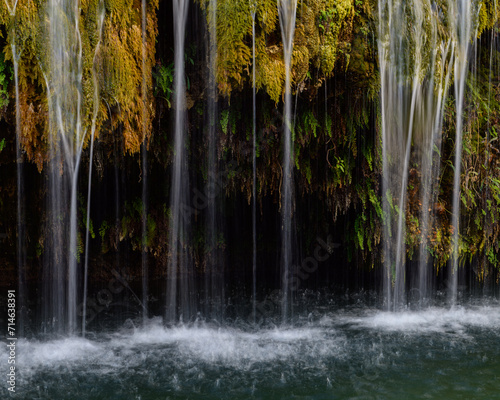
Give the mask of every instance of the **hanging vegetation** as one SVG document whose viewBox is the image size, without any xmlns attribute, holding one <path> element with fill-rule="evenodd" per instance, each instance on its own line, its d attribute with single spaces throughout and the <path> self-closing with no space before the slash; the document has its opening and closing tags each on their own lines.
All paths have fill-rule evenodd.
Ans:
<svg viewBox="0 0 500 400">
<path fill-rule="evenodd" d="M 347 219 L 345 226 L 346 251 L 349 259 L 359 258 L 372 267 L 381 259 L 382 227 L 388 217 L 383 213 L 381 198 L 380 78 L 377 62 L 377 5 L 373 0 L 298 0 L 291 75 L 295 117 L 293 127 L 296 198 L 314 196 L 326 206 L 322 218 L 333 225 L 343 216 Z M 171 8 L 171 2 L 164 0 L 147 0 L 146 36 L 143 42 L 141 1 L 135 0 L 80 0 L 79 19 L 82 55 L 81 96 L 82 131 L 86 133 L 85 147 L 89 142 L 94 109 L 98 110 L 96 122 L 96 137 L 106 150 L 119 143 L 121 154 L 136 156 L 143 142 L 153 143 L 154 162 L 164 168 L 171 162 L 173 150 L 169 141 L 174 69 L 170 53 L 160 62 L 157 43 L 171 39 L 158 36 L 158 7 Z M 285 69 L 277 4 L 276 0 L 218 0 L 215 21 L 209 0 L 197 0 L 192 7 L 198 11 L 190 17 L 215 28 L 217 36 L 217 67 L 215 73 L 221 108 L 215 125 L 218 131 L 218 158 L 225 162 L 235 161 L 238 167 L 225 170 L 226 195 L 244 194 L 250 202 L 253 185 L 251 151 L 245 151 L 251 142 L 252 121 L 246 110 L 252 82 L 252 11 L 255 11 L 256 85 L 259 100 L 257 136 L 257 195 L 278 202 L 282 176 L 281 151 L 282 102 L 285 83 Z M 461 184 L 461 218 L 463 222 L 459 249 L 462 262 L 479 261 L 481 276 L 486 278 L 488 265 L 500 267 L 500 154 L 498 142 L 500 127 L 500 83 L 497 79 L 500 61 L 498 47 L 479 52 L 468 81 L 466 101 Z M 0 10 L 0 118 L 10 127 L 15 126 L 14 60 L 18 67 L 19 84 L 20 140 L 25 160 L 34 163 L 41 172 L 48 159 L 49 128 L 48 119 L 51 95 L 47 82 L 50 77 L 50 24 L 47 17 L 48 0 L 18 1 L 3 0 Z M 449 262 L 452 230 L 450 215 L 456 116 L 452 87 L 444 108 L 442 161 L 437 202 L 429 206 L 434 218 L 429 234 L 428 252 L 440 267 Z M 200 162 L 206 151 L 204 139 L 196 136 L 206 122 L 203 105 L 206 100 L 206 81 L 188 69 L 189 121 L 187 132 L 193 174 L 205 177 L 206 172 Z M 412 159 L 408 187 L 409 198 L 406 210 L 399 210 L 392 204 L 390 213 L 405 212 L 407 256 L 414 257 L 423 239 L 418 217 L 423 210 L 419 200 L 421 173 L 417 161 Z M 130 240 L 133 249 L 140 249 L 140 213 L 132 207 L 129 199 L 121 225 L 110 227 L 102 221 L 95 222 L 104 249 L 117 248 L 117 242 Z M 165 257 L 164 234 L 168 227 L 168 213 L 162 200 L 148 218 L 148 250 L 159 258 Z M 479 3 L 476 35 L 481 44 L 499 41 L 498 30 L 499 11 L 490 0 Z M 435 31 L 440 37 L 445 35 L 447 1 L 441 0 L 424 9 L 427 14 L 445 10 Z M 185 57 L 192 70 L 205 68 L 201 48 L 197 48 Z M 94 104 L 94 77 L 99 87 L 98 104 Z M 167 104 L 166 112 L 157 112 L 157 102 Z M 99 33 L 100 9 L 105 11 L 102 29 Z M 5 137 L 0 137 L 0 152 L 5 148 Z M 427 45 L 428 56 L 434 50 Z M 13 141 L 14 128 L 8 141 Z"/>
</svg>

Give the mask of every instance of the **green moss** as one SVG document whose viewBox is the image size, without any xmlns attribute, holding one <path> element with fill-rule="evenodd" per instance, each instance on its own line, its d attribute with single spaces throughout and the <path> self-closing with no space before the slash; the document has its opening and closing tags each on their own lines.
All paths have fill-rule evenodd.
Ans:
<svg viewBox="0 0 500 400">
<path fill-rule="evenodd" d="M 5 60 L 5 56 L 0 52 L 0 109 L 1 110 L 6 107 L 9 103 L 8 88 L 9 84 L 12 79 L 12 67 L 7 64 Z M 0 111 L 0 116 L 2 115 L 2 112 Z"/>
<path fill-rule="evenodd" d="M 352 30 L 353 5 L 351 0 L 334 1 L 302 0 L 298 6 L 292 63 L 292 79 L 295 85 L 305 80 L 311 68 L 319 68 L 325 76 L 331 76 L 338 54 L 339 41 L 343 33 Z M 217 56 L 217 79 L 221 94 L 229 97 L 233 90 L 241 90 L 245 84 L 251 85 L 252 36 L 252 18 L 250 2 L 243 0 L 222 0 L 217 2 L 217 20 L 216 25 L 218 49 Z M 272 100 L 277 103 L 283 94 L 285 76 L 281 36 L 276 1 L 265 0 L 256 2 L 255 16 L 256 32 L 256 64 L 257 74 L 256 85 L 258 89 L 265 89 Z M 209 9 L 210 5 L 209 0 L 200 0 L 201 5 L 207 12 L 207 23 L 213 28 L 212 14 Z"/>
<path fill-rule="evenodd" d="M 151 122 L 154 115 L 151 72 L 155 59 L 155 45 L 157 32 L 156 21 L 157 0 L 148 1 L 145 71 L 147 90 L 147 99 L 142 98 L 142 42 L 140 2 L 129 0 L 110 0 L 104 2 L 105 12 L 103 31 L 99 33 L 100 0 L 81 0 L 80 5 L 80 19 L 78 23 L 82 50 L 82 101 L 83 131 L 89 132 L 95 109 L 99 110 L 96 121 L 96 136 L 100 135 L 103 121 L 109 118 L 109 105 L 118 106 L 119 112 L 111 116 L 112 128 L 123 126 L 124 150 L 130 152 L 137 152 L 143 139 L 143 131 L 151 132 Z M 48 12 L 46 0 L 18 2 L 14 15 L 8 14 L 2 6 L 0 13 L 0 32 L 2 24 L 7 34 L 3 51 L 6 60 L 12 60 L 13 43 L 20 55 L 19 62 L 20 109 L 23 126 L 21 142 L 29 159 L 36 162 L 41 170 L 46 157 L 46 150 L 49 132 L 47 120 L 48 108 L 46 78 L 50 80 L 50 49 Z M 97 74 L 100 95 L 98 104 L 94 104 L 94 74 Z M 142 111 L 146 101 L 146 114 Z"/>
</svg>

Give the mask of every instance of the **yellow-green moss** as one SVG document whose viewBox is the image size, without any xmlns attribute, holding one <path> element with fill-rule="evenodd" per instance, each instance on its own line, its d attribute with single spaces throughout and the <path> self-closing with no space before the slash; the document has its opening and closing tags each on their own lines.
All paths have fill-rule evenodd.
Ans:
<svg viewBox="0 0 500 400">
<path fill-rule="evenodd" d="M 324 76 L 331 76 L 338 54 L 337 50 L 340 36 L 345 29 L 352 29 L 353 0 L 303 0 L 298 2 L 292 66 L 292 83 L 296 85 L 305 79 L 310 68 L 319 69 Z M 218 0 L 217 5 L 217 40 L 218 44 L 217 77 L 220 93 L 229 97 L 232 91 L 241 89 L 245 83 L 251 85 L 252 39 L 252 18 L 250 1 L 245 0 Z M 284 70 L 283 51 L 277 5 L 276 1 L 264 0 L 255 3 L 256 45 L 256 88 L 265 90 L 275 102 L 279 101 L 284 91 Z M 202 6 L 207 12 L 207 21 L 210 27 L 215 22 L 211 20 L 210 4 L 208 0 L 199 0 Z"/>
<path fill-rule="evenodd" d="M 124 151 L 136 152 L 145 138 L 143 132 L 150 136 L 154 114 L 151 71 L 155 61 L 155 47 L 157 32 L 156 12 L 158 7 L 158 0 L 147 0 L 147 10 L 146 57 L 144 61 L 147 99 L 143 99 L 142 91 L 143 71 L 142 17 L 141 0 L 104 0 L 105 12 L 104 25 L 100 36 L 98 20 L 99 16 L 100 0 L 81 0 L 79 26 L 82 50 L 82 131 L 89 133 L 95 109 L 99 110 L 96 119 L 96 136 L 102 134 L 101 126 L 104 120 L 111 118 L 112 129 L 123 125 Z M 0 8 L 0 23 L 7 35 L 5 39 L 6 44 L 3 50 L 7 60 L 13 60 L 11 43 L 15 43 L 19 53 L 19 77 L 22 144 L 29 160 L 36 162 L 40 170 L 46 158 L 46 151 L 49 133 L 47 91 L 46 79 L 50 80 L 49 20 L 47 16 L 48 0 L 19 1 L 14 15 L 10 15 L 4 6 Z M 99 104 L 94 104 L 94 72 L 98 75 Z M 146 102 L 146 113 L 142 112 L 144 101 Z M 119 111 L 110 115 L 110 109 Z M 101 37 L 100 47 L 96 47 Z M 85 143 L 91 138 L 89 134 Z"/>
<path fill-rule="evenodd" d="M 492 29 L 498 22 L 500 14 L 500 10 L 498 6 L 495 8 L 493 1 L 483 0 L 478 3 L 479 10 L 477 32 L 477 37 L 479 37 L 485 30 Z"/>
</svg>

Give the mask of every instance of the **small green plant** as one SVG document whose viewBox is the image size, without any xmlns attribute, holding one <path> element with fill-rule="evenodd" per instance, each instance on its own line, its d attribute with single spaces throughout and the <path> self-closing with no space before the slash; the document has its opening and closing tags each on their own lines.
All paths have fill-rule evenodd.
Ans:
<svg viewBox="0 0 500 400">
<path fill-rule="evenodd" d="M 189 63 L 192 66 L 194 66 L 194 58 L 193 58 L 196 52 L 196 46 L 194 45 L 190 45 L 185 54 L 185 65 L 186 67 Z M 185 74 L 186 84 L 186 88 L 189 92 L 190 88 L 190 81 L 188 76 L 186 72 Z"/>
<path fill-rule="evenodd" d="M 226 110 L 222 110 L 221 114 L 220 125 L 221 123 L 221 128 L 224 134 L 226 135 L 228 130 L 229 116 L 229 110 L 225 109 Z"/>
<path fill-rule="evenodd" d="M 330 9 L 328 10 L 321 10 L 320 13 L 319 18 L 319 22 L 318 26 L 324 34 L 325 32 L 329 28 L 331 21 L 332 23 L 333 18 L 336 13 L 336 9 Z"/>
<path fill-rule="evenodd" d="M 311 111 L 309 111 L 305 113 L 304 120 L 304 127 L 306 131 L 307 132 L 311 132 L 316 139 L 317 133 L 317 129 L 319 126 L 319 124 L 314 115 Z"/>
<path fill-rule="evenodd" d="M 106 232 L 110 227 L 107 221 L 105 220 L 104 220 L 101 225 L 99 229 L 99 236 L 100 236 L 102 241 L 104 241 L 104 237 L 106 233 Z"/>
<path fill-rule="evenodd" d="M 3 138 L 0 142 L 0 152 L 3 151 L 4 147 L 5 149 L 5 145 L 6 143 L 5 138 Z"/>
<path fill-rule="evenodd" d="M 101 239 L 101 252 L 104 254 L 108 252 L 108 245 L 105 241 L 104 239 L 107 231 L 108 231 L 110 227 L 107 221 L 105 220 L 104 220 L 101 225 L 99 229 L 99 235 Z"/>
<path fill-rule="evenodd" d="M 0 108 L 6 107 L 9 103 L 8 90 L 8 85 L 12 77 L 12 73 L 11 68 L 9 68 L 4 58 L 4 54 L 0 52 Z"/>
<path fill-rule="evenodd" d="M 169 107 L 171 107 L 171 102 L 170 102 L 172 91 L 172 85 L 174 77 L 174 64 L 172 63 L 167 66 L 162 65 L 161 61 L 157 66 L 155 71 L 153 71 L 153 76 L 155 81 L 154 96 L 163 98 L 166 101 Z"/>
<path fill-rule="evenodd" d="M 156 223 L 154 219 L 151 215 L 147 215 L 147 230 L 146 237 L 143 238 L 144 241 L 143 244 L 146 247 L 151 247 L 156 236 Z"/>
<path fill-rule="evenodd" d="M 336 169 L 339 170 L 342 174 L 345 173 L 346 169 L 345 161 L 343 159 L 336 156 L 334 156 L 336 163 Z"/>
</svg>

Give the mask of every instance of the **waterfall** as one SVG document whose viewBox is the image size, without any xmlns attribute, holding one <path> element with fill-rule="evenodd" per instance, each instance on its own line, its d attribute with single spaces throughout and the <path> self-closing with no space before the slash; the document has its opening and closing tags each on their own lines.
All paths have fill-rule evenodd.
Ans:
<svg viewBox="0 0 500 400">
<path fill-rule="evenodd" d="M 77 287 L 77 270 L 80 242 L 77 230 L 77 182 L 84 137 L 81 121 L 82 47 L 79 28 L 79 1 L 71 0 L 50 0 L 48 4 L 50 54 L 48 71 L 45 77 L 47 88 L 49 108 L 49 141 L 48 190 L 48 221 L 46 229 L 47 242 L 44 265 L 44 324 L 48 331 L 74 333 L 76 329 Z"/>
<path fill-rule="evenodd" d="M 405 9 L 401 3 L 389 1 L 379 3 L 379 52 L 381 83 L 381 97 L 383 164 L 382 196 L 384 213 L 386 219 L 384 232 L 386 237 L 384 254 L 385 272 L 385 288 L 387 295 L 387 307 L 398 306 L 404 296 L 405 276 L 405 229 L 406 191 L 410 154 L 413 132 L 413 120 L 417 101 L 420 101 L 420 77 L 422 65 L 422 35 L 423 35 L 421 2 L 416 2 L 411 9 L 420 17 L 414 25 L 414 71 L 406 70 L 407 59 L 403 59 L 408 52 L 399 35 L 406 22 Z M 399 200 L 397 207 L 393 203 L 393 196 Z M 393 239 L 388 239 L 396 234 L 395 247 Z"/>
<path fill-rule="evenodd" d="M 288 320 L 290 306 L 288 278 L 292 260 L 292 216 L 293 212 L 292 208 L 293 188 L 293 160 L 292 125 L 291 84 L 290 73 L 292 60 L 293 42 L 295 27 L 297 0 L 278 0 L 278 6 L 284 53 L 285 71 L 284 127 L 283 144 L 284 142 L 284 154 L 282 178 L 281 212 L 282 220 L 281 272 L 283 297 L 282 300 L 282 316 L 284 321 Z"/>
<path fill-rule="evenodd" d="M 456 47 L 456 54 L 454 66 L 454 79 L 456 106 L 456 126 L 454 172 L 453 194 L 452 207 L 452 224 L 453 230 L 451 264 L 449 276 L 449 296 L 451 304 L 454 305 L 457 297 L 458 275 L 459 240 L 460 224 L 460 189 L 462 144 L 463 112 L 465 85 L 470 43 L 472 31 L 473 8 L 470 0 L 457 0 L 456 3 L 450 0 L 448 3 L 449 13 L 452 17 L 453 25 L 451 29 L 451 33 Z"/>
<path fill-rule="evenodd" d="M 102 30 L 105 14 L 105 8 L 102 0 L 99 3 L 99 14 L 97 30 L 98 30 L 98 41 L 95 50 L 93 60 L 93 84 L 94 88 L 93 107 L 93 113 L 91 127 L 89 166 L 87 200 L 86 232 L 85 237 L 84 282 L 83 297 L 82 328 L 82 336 L 85 337 L 86 329 L 87 292 L 88 282 L 89 241 L 90 214 L 91 202 L 91 191 L 92 171 L 95 133 L 99 107 L 99 88 L 97 72 L 95 67 L 96 65 L 96 58 L 99 52 L 102 35 Z"/>
<path fill-rule="evenodd" d="M 431 97 L 427 102 L 427 108 L 423 110 L 429 118 L 424 119 L 426 125 L 422 128 L 432 134 L 423 138 L 420 151 L 421 169 L 421 204 L 420 219 L 422 238 L 419 248 L 418 277 L 418 301 L 423 305 L 427 303 L 432 282 L 432 263 L 429 263 L 429 237 L 432 232 L 433 215 L 430 208 L 437 200 L 437 193 L 438 189 L 437 182 L 440 170 L 441 138 L 445 100 L 449 87 L 450 77 L 452 69 L 448 67 L 449 60 L 454 58 L 450 40 L 446 44 L 442 41 L 433 55 L 433 64 L 440 67 L 435 71 L 438 77 L 436 83 L 432 77 L 430 87 L 434 87 L 434 92 L 427 95 Z"/>
<path fill-rule="evenodd" d="M 385 235 L 383 256 L 384 258 L 384 276 L 383 281 L 386 298 L 387 308 L 390 309 L 392 297 L 392 267 L 391 246 L 388 238 L 392 236 L 391 221 L 387 221 L 391 214 L 390 205 L 387 196 L 391 195 L 389 191 L 388 150 L 388 141 L 389 129 L 386 115 L 386 111 L 391 100 L 393 73 L 390 68 L 391 38 L 391 29 L 390 22 L 391 20 L 387 14 L 391 15 L 393 11 L 392 3 L 387 4 L 386 0 L 380 0 L 378 7 L 379 16 L 378 39 L 379 60 L 380 68 L 381 88 L 380 92 L 381 102 L 382 147 L 382 161 L 383 165 L 382 188 L 382 199 L 384 220 L 384 235 Z"/>
<path fill-rule="evenodd" d="M 224 292 L 223 282 L 224 276 L 224 262 L 219 238 L 224 234 L 221 219 L 222 209 L 221 211 L 222 199 L 220 185 L 218 181 L 219 173 L 219 166 L 217 150 L 218 139 L 216 125 L 217 127 L 218 113 L 217 100 L 218 96 L 217 87 L 217 0 L 210 0 L 208 8 L 209 50 L 209 71 L 208 82 L 207 119 L 206 123 L 208 142 L 207 179 L 205 189 L 205 194 L 207 202 L 206 241 L 207 247 L 205 274 L 205 307 L 206 317 L 221 320 L 223 316 Z"/>
<path fill-rule="evenodd" d="M 125 197 L 125 174 L 121 171 L 120 166 L 123 162 L 123 157 L 119 139 L 113 140 L 114 179 L 114 225 L 116 232 L 120 232 L 121 222 L 121 218 L 122 212 L 120 203 L 121 199 L 121 192 L 124 193 L 123 197 Z M 117 251 L 116 254 L 115 265 L 125 267 L 127 258 L 127 256 L 122 256 L 121 251 Z M 118 115 L 121 111 L 118 101 L 117 103 Z M 107 103 L 108 108 L 108 112 L 111 116 L 111 111 L 109 106 Z M 119 131 L 121 136 L 121 128 Z"/>
<path fill-rule="evenodd" d="M 21 140 L 21 123 L 19 103 L 19 89 L 18 66 L 19 54 L 16 49 L 16 45 L 12 44 L 11 49 L 12 49 L 14 73 L 16 108 L 16 163 L 17 185 L 17 260 L 20 300 L 20 316 L 19 320 L 20 330 L 20 335 L 23 336 L 24 310 L 24 296 L 27 296 L 25 281 L 26 255 L 26 251 L 25 204 L 22 157 Z"/>
<path fill-rule="evenodd" d="M 146 28 L 147 20 L 146 15 L 147 7 L 146 0 L 142 0 L 142 87 L 142 129 L 143 141 L 141 150 L 142 154 L 142 242 L 142 252 L 141 256 L 142 272 L 142 296 L 143 318 L 143 324 L 145 324 L 148 317 L 148 275 L 147 242 L 147 229 L 148 210 L 147 206 L 148 202 L 147 190 L 148 180 L 147 149 L 147 124 L 146 120 L 147 116 L 147 110 L 146 106 L 147 98 L 146 75 Z"/>
<path fill-rule="evenodd" d="M 252 314 L 254 319 L 253 321 L 255 324 L 256 312 L 256 295 L 257 273 L 257 252 L 256 248 L 257 240 L 256 215 L 256 205 L 257 201 L 256 196 L 256 78 L 255 45 L 255 29 L 256 7 L 256 3 L 251 3 L 252 29 L 252 111 L 253 109 L 252 118 L 252 138 L 253 142 L 252 153 L 252 170 L 253 174 L 252 191 Z"/>
<path fill-rule="evenodd" d="M 183 213 L 185 205 L 189 204 L 187 200 L 188 188 L 187 152 L 185 147 L 186 113 L 186 92 L 184 70 L 184 50 L 185 36 L 188 8 L 188 0 L 173 0 L 174 24 L 174 39 L 175 43 L 174 58 L 174 109 L 175 114 L 174 127 L 174 154 L 170 204 L 171 216 L 169 244 L 170 251 L 167 269 L 168 278 L 167 290 L 166 321 L 170 323 L 175 322 L 178 317 L 188 318 L 193 309 L 192 304 L 192 269 L 190 264 L 188 244 L 189 230 L 189 218 Z"/>
<path fill-rule="evenodd" d="M 24 333 L 24 311 L 25 305 L 24 300 L 27 296 L 25 280 L 26 256 L 26 248 L 25 207 L 24 185 L 23 174 L 22 150 L 21 145 L 21 119 L 19 101 L 19 62 L 20 52 L 17 48 L 15 41 L 15 24 L 12 22 L 12 38 L 11 47 L 14 77 L 15 91 L 16 155 L 16 169 L 17 191 L 17 252 L 18 284 L 20 296 L 19 297 L 20 304 L 19 305 L 19 333 L 22 337 Z M 16 0 L 12 7 L 7 1 L 6 3 L 10 16 L 14 19 L 16 14 L 17 0 Z"/>
<path fill-rule="evenodd" d="M 410 283 L 406 275 L 406 235 L 409 200 L 415 201 L 415 193 L 410 193 L 409 186 L 410 178 L 420 183 L 419 204 L 419 220 L 412 228 L 420 230 L 422 238 L 419 251 L 418 281 L 414 287 L 418 293 L 418 300 L 423 300 L 428 296 L 432 266 L 428 255 L 429 237 L 432 233 L 434 204 L 437 200 L 437 183 L 440 167 L 442 129 L 445 99 L 448 93 L 451 74 L 455 74 L 455 95 L 457 106 L 457 146 L 455 165 L 461 156 L 461 121 L 468 43 L 470 39 L 471 12 L 470 3 L 464 1 L 460 8 L 467 11 L 459 13 L 450 2 L 447 21 L 440 6 L 429 1 L 403 1 L 379 0 L 379 11 L 378 44 L 381 82 L 382 162 L 383 166 L 382 195 L 384 218 L 384 290 L 388 309 L 398 309 L 404 306 L 407 299 L 406 291 Z M 460 173 L 455 167 L 455 181 L 458 189 Z M 450 40 L 443 39 L 441 31 L 448 31 Z M 419 167 L 420 177 L 412 167 L 414 163 Z M 453 215 L 457 217 L 459 210 L 454 208 Z M 457 226 L 458 218 L 452 225 Z"/>
</svg>

